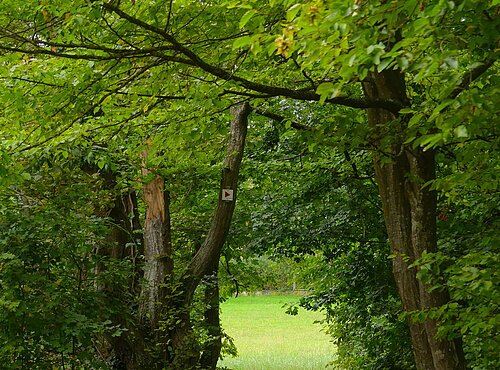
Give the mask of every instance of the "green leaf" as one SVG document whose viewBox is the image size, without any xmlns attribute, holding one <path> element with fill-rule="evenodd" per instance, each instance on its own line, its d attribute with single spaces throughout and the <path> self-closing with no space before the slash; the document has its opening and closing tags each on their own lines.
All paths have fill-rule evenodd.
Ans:
<svg viewBox="0 0 500 370">
<path fill-rule="evenodd" d="M 248 22 L 257 12 L 256 10 L 252 9 L 250 10 L 248 10 L 241 18 L 239 24 L 239 28 L 242 29 Z"/>
<path fill-rule="evenodd" d="M 446 57 L 444 61 L 450 66 L 455 69 L 458 68 L 458 61 L 454 58 L 448 57 L 447 59 Z"/>
<path fill-rule="evenodd" d="M 385 58 L 387 59 L 383 59 L 377 66 L 377 70 L 379 73 L 386 69 L 387 67 L 393 60 L 392 58 Z"/>
<path fill-rule="evenodd" d="M 32 179 L 30 178 L 32 178 L 30 174 L 26 172 L 23 172 L 21 175 L 21 176 L 24 180 L 28 180 L 28 181 Z"/>
<path fill-rule="evenodd" d="M 454 103 L 454 101 L 450 99 L 451 100 L 446 100 L 438 105 L 433 111 L 430 117 L 429 116 L 429 121 L 434 121 L 439 114 L 447 107 Z"/>
<path fill-rule="evenodd" d="M 410 119 L 408 125 L 408 127 L 412 127 L 418 123 L 419 123 L 423 116 L 423 114 L 421 113 L 416 113 L 418 114 L 414 114 Z"/>
<path fill-rule="evenodd" d="M 335 88 L 335 85 L 331 82 L 324 82 L 326 83 L 322 83 L 317 87 L 316 92 L 320 97 L 320 103 L 322 103 L 331 95 Z"/>
<path fill-rule="evenodd" d="M 382 43 L 377 43 L 379 44 L 375 44 L 368 46 L 366 50 L 367 54 L 371 54 L 372 53 L 376 50 L 379 51 L 383 51 L 384 49 L 384 44 Z"/>
<path fill-rule="evenodd" d="M 467 126 L 461 125 L 454 129 L 454 133 L 456 137 L 461 138 L 465 138 L 469 137 L 469 135 L 466 127 Z"/>
<path fill-rule="evenodd" d="M 289 8 L 286 14 L 286 17 L 287 21 L 292 21 L 296 16 L 301 9 L 302 5 L 303 4 L 298 3 Z"/>
<path fill-rule="evenodd" d="M 237 38 L 233 43 L 232 49 L 234 50 L 245 47 L 251 44 L 252 44 L 252 37 L 250 36 L 242 36 L 244 37 Z"/>
<path fill-rule="evenodd" d="M 414 112 L 413 108 L 409 107 L 407 107 L 402 109 L 398 112 L 402 114 L 407 114 L 414 113 Z"/>
</svg>

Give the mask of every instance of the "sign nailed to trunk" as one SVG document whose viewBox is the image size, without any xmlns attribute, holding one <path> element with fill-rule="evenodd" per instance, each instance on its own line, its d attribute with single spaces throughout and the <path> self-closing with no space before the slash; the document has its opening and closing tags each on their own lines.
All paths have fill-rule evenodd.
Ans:
<svg viewBox="0 0 500 370">
<path fill-rule="evenodd" d="M 222 189 L 222 200 L 225 201 L 233 201 L 233 194 L 234 194 L 232 189 Z"/>
</svg>

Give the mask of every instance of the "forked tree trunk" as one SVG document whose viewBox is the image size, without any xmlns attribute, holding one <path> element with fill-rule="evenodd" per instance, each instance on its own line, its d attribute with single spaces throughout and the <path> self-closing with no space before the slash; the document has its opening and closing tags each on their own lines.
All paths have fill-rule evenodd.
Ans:
<svg viewBox="0 0 500 370">
<path fill-rule="evenodd" d="M 181 370 L 196 368 L 215 368 L 221 347 L 218 317 L 218 286 L 214 285 L 207 288 L 206 298 L 209 304 L 206 314 L 211 324 L 216 324 L 209 329 L 214 338 L 201 357 L 199 345 L 192 330 L 190 319 L 190 312 L 194 293 L 201 280 L 206 276 L 217 272 L 222 247 L 227 237 L 235 205 L 237 182 L 242 159 L 247 129 L 247 118 L 252 108 L 246 103 L 235 106 L 231 111 L 233 116 L 219 193 L 218 205 L 205 241 L 195 254 L 185 272 L 177 282 L 170 281 L 173 267 L 168 194 L 165 190 L 163 177 L 157 176 L 144 185 L 144 198 L 146 205 L 146 216 L 144 228 L 144 250 L 145 264 L 144 285 L 141 294 L 141 313 L 142 323 L 148 327 L 156 343 L 162 344 L 163 358 L 147 363 L 149 369 L 163 368 Z M 166 331 L 159 330 L 159 323 L 163 313 L 176 316 L 168 320 L 174 323 L 174 327 Z M 223 200 L 223 189 L 233 190 L 233 200 Z M 149 169 L 143 168 L 143 176 L 151 175 Z M 142 157 L 148 157 L 146 151 Z M 176 290 L 170 292 L 171 287 Z"/>
<path fill-rule="evenodd" d="M 247 102 L 233 107 L 230 133 L 219 192 L 219 200 L 205 241 L 193 257 L 186 271 L 176 283 L 172 281 L 173 264 L 168 193 L 165 189 L 164 179 L 157 175 L 143 187 L 146 210 L 143 234 L 143 245 L 140 252 L 144 253 L 144 280 L 140 294 L 139 318 L 133 326 L 122 323 L 129 331 L 116 338 L 111 338 L 107 344 L 120 362 L 116 368 L 129 370 L 152 369 L 165 369 L 186 370 L 196 368 L 204 368 L 215 369 L 221 346 L 218 303 L 219 297 L 216 277 L 221 251 L 228 234 L 235 206 L 238 178 L 246 137 L 248 116 L 251 110 Z M 194 293 L 201 280 L 208 275 L 215 275 L 215 284 L 206 286 L 206 315 L 209 331 L 213 338 L 200 357 L 199 344 L 193 335 L 190 319 L 190 310 Z M 114 246 L 108 253 L 117 259 L 125 257 L 125 246 L 133 241 L 133 229 L 139 226 L 136 213 L 130 225 L 129 216 L 131 212 L 123 198 L 118 198 L 110 215 L 116 225 L 109 237 Z M 160 321 L 165 310 L 176 315 L 173 321 L 176 325 L 168 330 L 160 330 Z M 152 340 L 156 344 L 160 344 L 161 358 L 152 353 L 148 355 L 145 351 L 145 340 Z M 233 190 L 232 200 L 223 199 L 223 189 Z M 151 172 L 144 164 L 143 176 L 152 176 Z M 131 292 L 136 292 L 135 281 L 130 285 Z M 126 199 L 133 202 L 134 212 L 136 209 L 135 198 Z M 143 158 L 147 158 L 147 152 L 143 152 Z M 176 291 L 171 290 L 175 286 Z"/>
<path fill-rule="evenodd" d="M 224 163 L 219 191 L 218 205 L 212 218 L 211 226 L 203 243 L 194 256 L 180 280 L 178 296 L 176 305 L 179 310 L 179 323 L 174 329 L 172 335 L 173 361 L 171 365 L 171 369 L 191 369 L 200 365 L 200 349 L 197 342 L 193 338 L 189 314 L 193 296 L 197 287 L 202 279 L 216 271 L 219 263 L 222 248 L 228 235 L 236 200 L 238 179 L 246 137 L 248 116 L 252 110 L 247 102 L 233 107 L 231 111 L 232 116 L 229 139 L 227 147 L 227 153 Z M 224 200 L 224 189 L 232 190 L 233 194 L 232 200 Z M 213 351 L 210 355 L 211 359 L 219 356 Z"/>
<path fill-rule="evenodd" d="M 429 294 L 425 287 L 416 277 L 417 269 L 407 267 L 421 256 L 424 251 L 433 252 L 437 247 L 436 222 L 436 194 L 423 184 L 435 178 L 435 161 L 432 149 L 425 152 L 419 148 L 414 149 L 403 144 L 404 123 L 397 121 L 395 116 L 387 110 L 379 109 L 368 109 L 368 122 L 374 133 L 377 147 L 374 159 L 375 173 L 383 206 L 383 213 L 393 256 L 393 271 L 405 312 L 416 311 L 442 305 L 449 300 L 447 293 L 435 291 Z M 436 339 L 436 322 L 429 320 L 422 324 L 408 321 L 416 365 L 419 370 L 457 370 L 465 368 L 465 361 L 460 343 Z M 407 100 L 404 76 L 397 71 L 388 70 L 381 73 L 372 73 L 364 84 L 365 95 L 371 99 L 390 99 L 405 104 Z M 376 138 L 392 133 L 392 142 L 384 145 Z"/>
</svg>

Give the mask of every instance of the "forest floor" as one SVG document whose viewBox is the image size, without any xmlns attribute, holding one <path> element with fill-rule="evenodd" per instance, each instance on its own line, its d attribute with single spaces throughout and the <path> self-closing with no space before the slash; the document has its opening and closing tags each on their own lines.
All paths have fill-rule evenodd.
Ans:
<svg viewBox="0 0 500 370">
<path fill-rule="evenodd" d="M 335 348 L 330 339 L 322 330 L 321 324 L 314 322 L 321 320 L 324 316 L 319 312 L 312 312 L 299 308 L 298 315 L 294 316 L 287 314 L 284 305 L 296 303 L 300 297 L 296 296 L 264 295 L 260 296 L 243 296 L 236 298 L 231 298 L 221 305 L 221 317 L 222 325 L 226 333 L 233 338 L 238 351 L 238 357 L 234 358 L 226 357 L 223 361 L 219 361 L 218 366 L 236 370 L 309 370 L 324 369 L 333 358 L 335 354 Z"/>
</svg>

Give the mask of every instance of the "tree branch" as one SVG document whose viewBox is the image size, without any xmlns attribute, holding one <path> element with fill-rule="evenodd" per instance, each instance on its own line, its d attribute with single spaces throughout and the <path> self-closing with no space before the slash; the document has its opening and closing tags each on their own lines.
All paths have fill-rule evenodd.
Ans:
<svg viewBox="0 0 500 370">
<path fill-rule="evenodd" d="M 219 96 L 222 96 L 228 94 L 236 95 L 240 96 L 244 96 L 254 98 L 269 98 L 274 96 L 267 94 L 256 94 L 248 92 L 237 91 L 225 89 Z"/>
<path fill-rule="evenodd" d="M 137 26 L 161 36 L 172 45 L 173 49 L 182 54 L 190 60 L 192 65 L 196 66 L 204 71 L 224 80 L 238 82 L 247 89 L 273 96 L 281 96 L 299 100 L 316 101 L 320 101 L 321 97 L 320 95 L 312 91 L 295 90 L 277 86 L 267 85 L 248 80 L 207 62 L 198 55 L 180 43 L 174 36 L 167 32 L 132 16 L 110 3 L 105 3 L 103 6 L 120 17 Z M 390 100 L 370 100 L 348 97 L 335 97 L 326 100 L 326 102 L 355 108 L 380 108 L 388 110 L 395 113 L 403 106 L 398 102 Z"/>
<path fill-rule="evenodd" d="M 311 86 L 315 91 L 317 87 L 317 85 L 315 82 L 299 64 L 296 59 L 297 58 L 293 57 L 292 60 L 295 66 L 300 70 L 302 74 L 311 85 Z"/>
<path fill-rule="evenodd" d="M 159 95 L 154 94 L 138 93 L 119 91 L 113 91 L 115 94 L 119 95 L 132 96 L 136 96 L 153 98 L 157 98 L 163 100 L 185 100 L 188 98 L 185 96 L 167 95 L 163 95 L 159 94 Z M 112 90 L 105 90 L 107 91 L 111 91 Z"/>
<path fill-rule="evenodd" d="M 167 32 L 169 31 L 171 18 L 172 16 L 172 10 L 173 0 L 170 0 L 169 2 L 168 11 L 168 15 L 167 20 L 164 31 Z"/>
<path fill-rule="evenodd" d="M 449 94 L 449 99 L 453 99 L 457 97 L 460 93 L 469 88 L 470 85 L 490 68 L 494 63 L 496 59 L 491 59 L 487 60 L 474 68 L 466 72 L 458 86 Z"/>
<path fill-rule="evenodd" d="M 33 45 L 38 47 L 41 46 L 47 46 L 59 48 L 70 49 L 81 49 L 88 50 L 101 51 L 105 52 L 109 54 L 118 54 L 116 55 L 124 54 L 128 55 L 143 54 L 149 54 L 157 52 L 164 51 L 172 50 L 172 46 L 160 46 L 152 48 L 145 49 L 141 49 L 135 46 L 131 46 L 131 48 L 110 48 L 105 46 L 89 44 L 81 43 L 56 43 L 45 40 L 43 41 L 39 41 L 36 43 L 30 43 Z"/>
<path fill-rule="evenodd" d="M 50 49 L 37 48 L 35 49 L 27 49 L 16 47 L 5 46 L 0 44 L 0 50 L 21 53 L 29 55 L 47 55 L 69 59 L 97 61 L 105 61 L 123 59 L 127 59 L 143 57 L 155 57 L 167 62 L 174 62 L 189 65 L 194 65 L 191 60 L 158 53 L 158 48 L 142 50 L 115 50 L 111 55 L 111 49 L 95 49 L 107 52 L 109 55 L 88 54 L 82 53 L 76 53 L 74 54 L 61 52 Z"/>
<path fill-rule="evenodd" d="M 64 86 L 45 82 L 44 81 L 40 81 L 27 78 L 19 77 L 11 76 L 13 77 L 0 77 L 0 80 L 7 80 L 9 79 L 21 81 L 31 83 L 37 85 L 42 85 L 50 87 L 57 87 L 61 88 Z"/>
<path fill-rule="evenodd" d="M 254 113 L 269 118 L 278 122 L 281 123 L 285 121 L 288 121 L 289 119 L 283 116 L 270 112 L 257 109 L 254 109 Z M 308 131 L 312 130 L 312 128 L 308 126 L 303 125 L 295 121 L 291 121 L 291 125 L 290 126 L 298 130 L 303 130 Z"/>
</svg>

